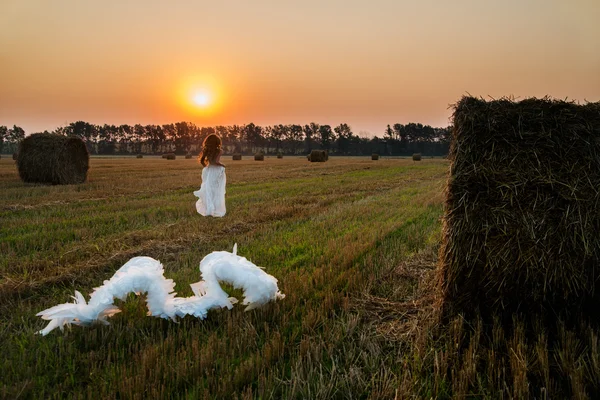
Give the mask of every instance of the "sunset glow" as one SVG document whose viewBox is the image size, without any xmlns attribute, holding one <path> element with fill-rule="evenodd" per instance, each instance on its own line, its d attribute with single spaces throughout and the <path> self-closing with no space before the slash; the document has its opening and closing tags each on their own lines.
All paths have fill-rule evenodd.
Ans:
<svg viewBox="0 0 600 400">
<path fill-rule="evenodd" d="M 170 112 L 176 115 L 175 120 L 180 120 L 191 121 L 203 126 L 218 124 L 222 120 L 228 118 L 231 113 L 231 105 L 228 100 L 227 89 L 221 82 L 223 78 L 212 72 L 198 73 L 193 73 L 182 71 L 181 75 L 172 88 L 167 90 L 172 92 L 173 96 Z M 219 71 L 224 77 L 225 71 Z"/>
<path fill-rule="evenodd" d="M 519 98 L 548 96 L 584 101 L 600 101 L 600 23 L 600 1 L 594 0 L 567 2 L 556 0 L 531 0 L 500 2 L 465 0 L 450 2 L 383 0 L 375 2 L 284 2 L 272 0 L 257 2 L 186 2 L 180 8 L 158 1 L 105 2 L 10 0 L 0 2 L 0 47 L 2 51 L 0 125 L 18 124 L 30 133 L 84 120 L 99 124 L 159 124 L 188 121 L 204 126 L 254 123 L 258 125 L 319 123 L 335 125 L 347 122 L 355 133 L 365 132 L 382 136 L 387 124 L 415 122 L 442 127 L 448 124 L 452 110 L 448 107 L 464 95 Z"/>
</svg>

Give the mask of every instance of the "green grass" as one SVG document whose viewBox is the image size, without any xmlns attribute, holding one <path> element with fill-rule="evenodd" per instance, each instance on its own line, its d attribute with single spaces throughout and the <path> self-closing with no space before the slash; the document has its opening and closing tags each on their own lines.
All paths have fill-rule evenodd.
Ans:
<svg viewBox="0 0 600 400">
<path fill-rule="evenodd" d="M 393 394 L 398 381 L 397 368 L 360 349 L 370 338 L 355 338 L 359 318 L 349 305 L 384 262 L 395 264 L 423 248 L 435 246 L 439 238 L 442 192 L 447 164 L 439 159 L 416 164 L 406 160 L 334 159 L 319 165 L 308 163 L 302 158 L 287 158 L 280 160 L 268 158 L 263 164 L 246 161 L 228 163 L 227 216 L 221 219 L 203 218 L 195 213 L 193 192 L 199 184 L 200 169 L 195 160 L 129 159 L 93 159 L 87 184 L 76 186 L 40 186 L 21 184 L 10 160 L 0 160 L 0 251 L 0 338 L 4 354 L 0 366 L 1 393 L 6 397 L 122 397 L 229 398 L 233 397 L 300 398 L 366 397 L 380 392 L 383 397 Z M 67 300 L 76 288 L 86 296 L 132 256 L 148 255 L 164 263 L 167 277 L 176 280 L 179 295 L 192 295 L 188 284 L 199 280 L 198 262 L 212 250 L 229 250 L 236 241 L 242 254 L 278 278 L 286 299 L 246 314 L 240 306 L 231 311 L 213 311 L 204 322 L 188 317 L 177 323 L 146 317 L 143 298 L 129 297 L 125 303 L 117 302 L 123 311 L 111 319 L 111 326 L 75 327 L 63 333 L 55 331 L 45 338 L 34 334 L 45 325 L 34 313 Z"/>
<path fill-rule="evenodd" d="M 325 163 L 307 163 L 304 158 L 267 159 L 260 164 L 250 160 L 227 163 L 227 215 L 222 219 L 205 218 L 196 214 L 192 192 L 200 183 L 200 169 L 195 160 L 148 158 L 93 158 L 88 182 L 78 186 L 41 186 L 21 184 L 11 160 L 0 160 L 0 394 L 3 398 L 169 398 L 260 399 L 521 398 L 597 398 L 600 394 L 600 335 L 595 327 L 565 328 L 559 320 L 550 330 L 543 326 L 534 332 L 526 332 L 517 317 L 513 328 L 457 318 L 446 325 L 439 324 L 439 301 L 435 270 L 440 241 L 443 192 L 448 164 L 443 160 L 425 160 L 420 163 L 400 159 L 334 158 Z M 213 250 L 230 250 L 237 241 L 240 253 L 276 277 L 287 298 L 246 313 L 241 306 L 231 310 L 211 311 L 204 322 L 188 316 L 176 323 L 146 316 L 144 296 L 115 302 L 123 311 L 110 319 L 111 326 L 75 327 L 43 337 L 34 334 L 46 325 L 35 313 L 68 300 L 76 288 L 86 296 L 132 256 L 145 255 L 161 260 L 181 297 L 193 295 L 188 285 L 199 280 L 198 262 Z M 225 289 L 240 298 L 240 290 Z"/>
</svg>

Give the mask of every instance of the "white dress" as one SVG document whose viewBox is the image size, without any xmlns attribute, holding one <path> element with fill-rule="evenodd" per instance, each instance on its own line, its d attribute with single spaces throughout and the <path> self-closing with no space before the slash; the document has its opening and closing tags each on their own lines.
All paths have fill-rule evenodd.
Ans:
<svg viewBox="0 0 600 400">
<path fill-rule="evenodd" d="M 199 198 L 196 203 L 196 208 L 199 214 L 205 216 L 222 217 L 226 214 L 225 198 L 226 176 L 224 167 L 217 165 L 210 165 L 202 169 L 202 181 L 200 189 L 192 193 Z"/>
</svg>

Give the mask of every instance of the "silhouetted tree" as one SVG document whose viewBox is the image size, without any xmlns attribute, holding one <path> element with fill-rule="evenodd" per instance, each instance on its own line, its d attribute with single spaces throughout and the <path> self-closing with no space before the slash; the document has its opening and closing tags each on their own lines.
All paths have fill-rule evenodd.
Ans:
<svg viewBox="0 0 600 400">
<path fill-rule="evenodd" d="M 0 153 L 1 155 L 4 147 L 4 143 L 8 140 L 8 128 L 5 126 L 0 126 Z"/>
<path fill-rule="evenodd" d="M 23 129 L 17 125 L 13 125 L 14 128 L 8 129 L 7 136 L 7 142 L 9 150 L 12 154 L 18 150 L 19 143 L 25 138 L 25 133 Z"/>
<path fill-rule="evenodd" d="M 394 132 L 388 123 L 386 130 L 385 131 L 385 137 L 388 139 L 394 139 Z"/>
<path fill-rule="evenodd" d="M 98 137 L 98 154 L 114 154 L 115 150 L 115 143 L 118 133 L 118 129 L 116 126 L 112 125 L 105 124 L 105 125 L 97 127 Z"/>
<path fill-rule="evenodd" d="M 165 139 L 164 144 L 162 150 L 164 152 L 169 152 L 173 151 L 174 147 L 174 143 L 176 138 L 176 132 L 175 125 L 173 124 L 166 124 L 162 125 L 163 135 L 164 133 Z"/>
<path fill-rule="evenodd" d="M 264 143 L 262 132 L 262 127 L 258 126 L 253 123 L 248 123 L 250 124 L 244 126 L 243 130 L 243 135 L 244 139 L 250 148 L 249 149 L 250 152 L 254 152 L 255 148 L 259 148 L 263 147 Z"/>
<path fill-rule="evenodd" d="M 293 124 L 289 126 L 289 137 L 290 147 L 293 153 L 293 154 L 297 154 L 300 150 L 302 145 L 303 139 L 303 130 L 301 125 Z"/>
<path fill-rule="evenodd" d="M 96 145 L 98 138 L 97 128 L 96 126 L 84 121 L 78 121 L 68 125 L 63 131 L 68 135 L 74 135 L 82 139 L 86 145 L 90 153 L 97 153 Z"/>
<path fill-rule="evenodd" d="M 242 137 L 242 129 L 243 128 L 238 125 L 235 125 L 228 127 L 229 134 L 232 139 L 234 146 L 234 151 L 240 154 L 243 150 L 242 143 L 243 138 Z"/>
<path fill-rule="evenodd" d="M 131 141 L 132 139 L 132 151 L 137 154 L 138 153 L 142 153 L 142 147 L 144 142 L 147 142 L 148 139 L 145 126 L 140 125 L 142 124 L 137 124 L 133 126 L 132 136 Z"/>
<path fill-rule="evenodd" d="M 330 125 L 321 125 L 319 128 L 319 132 L 321 144 L 321 148 L 325 150 L 330 150 L 331 142 L 333 134 L 332 130 Z"/>
<path fill-rule="evenodd" d="M 307 153 L 310 153 L 312 151 L 312 147 L 314 138 L 316 138 L 319 133 L 319 124 L 312 122 L 309 124 L 304 126 L 305 144 L 305 148 Z"/>
<path fill-rule="evenodd" d="M 352 131 L 348 124 L 343 123 L 334 128 L 334 132 L 337 134 L 335 138 L 337 147 L 339 153 L 343 154 L 347 154 L 349 149 L 352 137 Z"/>
<path fill-rule="evenodd" d="M 153 153 L 159 152 L 165 141 L 165 137 L 163 129 L 160 125 L 146 125 L 145 130 L 147 139 L 149 142 L 150 151 Z"/>
<path fill-rule="evenodd" d="M 271 141 L 275 144 L 276 152 L 277 153 L 281 152 L 280 151 L 281 144 L 285 134 L 286 134 L 286 128 L 284 125 L 278 124 L 280 125 L 275 125 L 271 127 L 270 131 L 270 135 Z"/>
</svg>

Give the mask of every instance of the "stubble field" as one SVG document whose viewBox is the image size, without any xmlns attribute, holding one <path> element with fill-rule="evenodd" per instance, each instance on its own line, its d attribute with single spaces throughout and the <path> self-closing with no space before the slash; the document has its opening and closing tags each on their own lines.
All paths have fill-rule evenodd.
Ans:
<svg viewBox="0 0 600 400">
<path fill-rule="evenodd" d="M 327 163 L 308 163 L 305 158 L 227 161 L 227 216 L 217 219 L 198 216 L 192 191 L 200 186 L 200 168 L 196 160 L 148 158 L 92 158 L 88 180 L 84 185 L 48 186 L 21 184 L 12 160 L 0 159 L 0 339 L 3 355 L 0 367 L 2 397 L 161 398 L 390 398 L 405 390 L 423 394 L 442 391 L 433 380 L 417 388 L 412 377 L 404 374 L 407 364 L 418 365 L 418 345 L 412 336 L 419 329 L 416 314 L 427 312 L 428 306 L 416 303 L 433 295 L 430 278 L 440 240 L 443 192 L 448 164 L 445 160 L 428 159 L 418 163 L 404 159 L 331 158 Z M 43 337 L 34 334 L 46 325 L 35 313 L 68 300 L 77 288 L 86 297 L 132 256 L 147 255 L 163 262 L 166 277 L 175 280 L 178 296 L 192 296 L 189 284 L 200 280 L 198 264 L 205 255 L 216 250 L 229 250 L 238 242 L 238 252 L 276 277 L 286 299 L 247 313 L 239 306 L 230 311 L 211 311 L 205 321 L 187 317 L 176 323 L 146 316 L 145 299 L 131 295 L 126 302 L 115 301 L 123 312 L 110 319 L 111 326 L 77 327 Z M 225 289 L 240 297 L 240 291 Z"/>
</svg>

